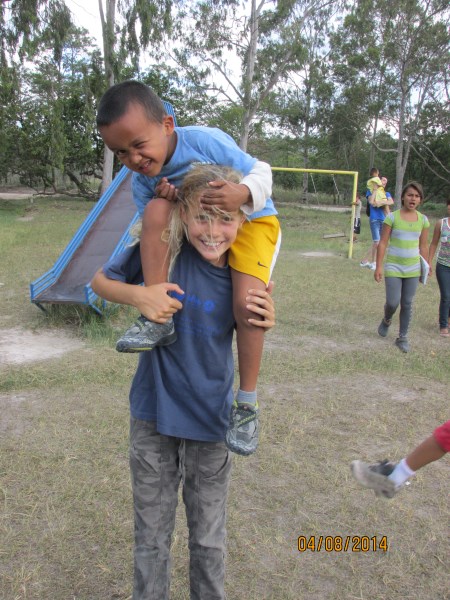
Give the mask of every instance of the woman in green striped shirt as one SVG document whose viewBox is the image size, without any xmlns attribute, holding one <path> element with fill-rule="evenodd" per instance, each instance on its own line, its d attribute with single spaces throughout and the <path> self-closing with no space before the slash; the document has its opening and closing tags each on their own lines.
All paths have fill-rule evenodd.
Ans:
<svg viewBox="0 0 450 600">
<path fill-rule="evenodd" d="M 386 293 L 386 301 L 384 309 L 384 317 L 378 328 L 379 336 L 386 337 L 394 314 L 400 304 L 400 320 L 399 335 L 395 342 L 396 346 L 405 353 L 409 351 L 410 347 L 407 337 L 411 316 L 413 298 L 416 292 L 420 275 L 420 255 L 428 261 L 428 254 L 427 237 L 430 224 L 426 216 L 418 212 L 417 208 L 423 200 L 423 189 L 420 183 L 410 182 L 402 189 L 401 200 L 401 208 L 389 214 L 384 221 L 380 240 L 377 251 L 376 269 L 373 277 L 378 283 L 382 280 L 384 256 L 388 248 L 384 270 Z"/>
</svg>

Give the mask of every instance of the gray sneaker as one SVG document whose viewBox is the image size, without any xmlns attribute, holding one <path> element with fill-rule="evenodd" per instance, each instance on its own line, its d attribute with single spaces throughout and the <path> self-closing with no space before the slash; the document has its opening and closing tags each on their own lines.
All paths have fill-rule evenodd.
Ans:
<svg viewBox="0 0 450 600">
<path fill-rule="evenodd" d="M 383 318 L 378 328 L 378 334 L 382 337 L 386 337 L 388 333 L 389 328 L 391 324 L 391 321 L 388 322 Z"/>
<path fill-rule="evenodd" d="M 124 334 L 118 341 L 116 345 L 116 351 L 126 353 L 134 353 L 152 350 L 155 346 L 162 346 L 169 345 L 176 341 L 177 337 L 174 326 L 174 323 L 172 318 L 165 323 L 161 324 L 150 321 L 141 315 L 134 324 Z"/>
<path fill-rule="evenodd" d="M 407 338 L 405 337 L 399 337 L 395 340 L 395 344 L 403 353 L 408 353 L 410 349 L 410 346 Z"/>
<path fill-rule="evenodd" d="M 386 460 L 371 465 L 360 460 L 356 460 L 351 463 L 351 470 L 354 477 L 360 484 L 375 491 L 377 497 L 393 498 L 397 491 L 394 482 L 388 478 L 395 468 L 396 464 Z"/>
<path fill-rule="evenodd" d="M 257 408 L 247 404 L 233 404 L 230 418 L 230 422 L 226 433 L 225 442 L 227 446 L 231 451 L 241 455 L 247 456 L 255 452 L 258 446 L 259 426 L 258 415 L 259 411 Z"/>
</svg>

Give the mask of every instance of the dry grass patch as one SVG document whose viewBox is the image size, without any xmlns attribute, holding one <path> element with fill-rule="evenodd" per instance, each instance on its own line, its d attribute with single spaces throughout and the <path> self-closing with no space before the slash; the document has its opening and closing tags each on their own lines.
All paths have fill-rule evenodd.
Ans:
<svg viewBox="0 0 450 600">
<path fill-rule="evenodd" d="M 260 449 L 252 458 L 235 457 L 229 504 L 227 596 L 229 600 L 449 600 L 449 458 L 428 466 L 392 501 L 382 501 L 353 482 L 348 464 L 354 459 L 400 459 L 448 417 L 448 404 L 450 344 L 437 334 L 437 286 L 434 280 L 417 294 L 411 330 L 412 354 L 402 355 L 393 345 L 395 333 L 382 340 L 376 333 L 384 300 L 384 288 L 375 284 L 370 272 L 359 267 L 359 260 L 371 241 L 366 223 L 353 260 L 348 260 L 345 239 L 322 240 L 325 231 L 347 231 L 348 215 L 285 208 L 282 215 L 284 241 L 276 272 L 277 329 L 268 333 L 259 390 L 262 426 Z M 114 352 L 115 332 L 133 319 L 130 311 L 122 310 L 102 322 L 81 310 L 57 310 L 48 319 L 29 303 L 27 284 L 50 266 L 90 207 L 83 202 L 36 201 L 33 222 L 17 220 L 27 215 L 23 205 L 0 206 L 0 221 L 8 235 L 0 243 L 4 268 L 0 289 L 0 328 L 8 331 L 20 323 L 24 331 L 77 340 L 78 349 L 46 360 L 4 365 L 0 368 L 0 495 L 0 596 L 1 600 L 128 600 L 131 596 L 133 520 L 128 467 L 128 389 L 138 359 Z M 350 536 L 387 537 L 389 551 L 348 552 L 298 552 L 296 539 L 300 536 Z M 181 503 L 173 543 L 172 599 L 189 599 L 187 533 Z M 334 256 L 301 256 L 306 252 L 330 253 Z M 49 249 L 41 240 L 51 240 Z"/>
</svg>

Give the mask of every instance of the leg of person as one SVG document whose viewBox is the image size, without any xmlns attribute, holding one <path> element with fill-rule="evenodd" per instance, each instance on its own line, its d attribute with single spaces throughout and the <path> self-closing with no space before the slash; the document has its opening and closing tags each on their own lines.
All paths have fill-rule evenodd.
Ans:
<svg viewBox="0 0 450 600">
<path fill-rule="evenodd" d="M 375 219 L 370 221 L 370 226 L 373 243 L 372 246 L 371 265 L 368 267 L 375 271 L 376 266 L 376 256 L 381 234 L 383 222 L 381 219 Z"/>
<path fill-rule="evenodd" d="M 377 496 L 383 496 L 390 499 L 403 487 L 404 483 L 414 475 L 416 471 L 441 458 L 450 451 L 450 420 L 434 430 L 431 436 L 425 440 L 396 465 L 386 460 L 372 465 L 361 461 L 353 461 L 351 465 L 352 473 L 359 483 L 374 490 Z"/>
<path fill-rule="evenodd" d="M 448 451 L 443 448 L 433 434 L 425 440 L 407 456 L 405 460 L 411 471 L 415 472 L 427 465 L 442 458 Z M 448 426 L 450 426 L 450 422 L 448 422 Z"/>
<path fill-rule="evenodd" d="M 410 348 L 407 336 L 411 318 L 413 301 L 419 282 L 419 277 L 414 277 L 410 278 L 405 278 L 401 279 L 402 285 L 400 304 L 400 317 L 399 336 L 395 342 L 396 346 L 403 352 L 405 353 L 409 352 Z"/>
<path fill-rule="evenodd" d="M 190 600 L 225 600 L 224 588 L 226 539 L 226 507 L 232 462 L 230 453 L 224 443 L 199 442 L 184 439 L 184 451 L 182 455 L 183 475 L 183 495 L 189 532 L 190 568 Z"/>
<path fill-rule="evenodd" d="M 248 289 L 266 289 L 276 261 L 281 241 L 281 234 L 278 220 L 273 215 L 244 223 L 239 232 L 236 240 L 230 250 L 229 263 L 232 268 L 233 298 L 233 307 L 236 324 L 236 335 L 240 383 L 236 400 L 233 405 L 229 427 L 226 434 L 226 443 L 229 449 L 242 455 L 250 455 L 257 449 L 259 430 L 256 387 L 262 356 L 264 340 L 264 331 L 248 322 L 249 317 L 254 317 L 247 308 Z"/>
<path fill-rule="evenodd" d="M 256 388 L 264 342 L 264 330 L 254 326 L 248 322 L 248 318 L 258 318 L 247 309 L 247 303 L 246 299 L 249 289 L 254 289 L 265 290 L 268 283 L 249 275 L 234 270 L 232 271 L 233 293 L 233 309 L 236 321 L 236 336 L 238 356 L 238 362 L 240 382 L 240 389 L 247 392 L 253 392 Z"/>
<path fill-rule="evenodd" d="M 384 316 L 378 328 L 379 336 L 386 337 L 392 321 L 392 318 L 400 303 L 402 288 L 402 279 L 397 277 L 385 277 L 386 302 L 384 308 Z"/>
<path fill-rule="evenodd" d="M 369 268 L 372 263 L 371 259 L 372 257 L 372 246 L 371 246 L 364 256 L 360 262 L 360 266 Z"/>
<path fill-rule="evenodd" d="M 232 270 L 233 294 L 233 309 L 236 322 L 236 338 L 240 384 L 232 409 L 229 428 L 226 433 L 226 441 L 228 448 L 234 452 L 247 456 L 256 451 L 259 437 L 259 412 L 256 387 L 262 356 L 264 341 L 264 330 L 249 323 L 247 318 L 254 317 L 247 309 L 245 300 L 249 289 L 266 289 L 266 283 L 252 276 Z"/>
<path fill-rule="evenodd" d="M 168 600 L 170 583 L 170 545 L 174 527 L 179 485 L 181 478 L 179 463 L 179 452 L 180 440 L 158 434 L 155 422 L 142 421 L 131 417 L 130 424 L 130 464 L 133 495 L 135 528 L 133 600 Z"/>
<path fill-rule="evenodd" d="M 376 252 L 378 245 L 380 237 L 380 229 L 377 224 L 379 222 L 376 220 L 369 220 L 369 224 L 371 232 L 372 238 L 372 244 L 370 248 L 360 263 L 360 267 L 366 267 L 372 269 L 376 259 Z"/>
<path fill-rule="evenodd" d="M 445 337 L 449 336 L 449 325 L 448 321 L 450 312 L 450 267 L 437 263 L 436 266 L 436 277 L 439 287 L 440 293 L 439 316 L 440 333 Z"/>
<path fill-rule="evenodd" d="M 166 282 L 168 278 L 169 255 L 167 242 L 164 238 L 164 233 L 168 227 L 172 206 L 170 202 L 162 198 L 155 198 L 148 203 L 145 209 L 142 223 L 141 246 L 141 259 L 145 285 L 148 286 Z M 117 342 L 116 347 L 117 352 L 133 353 L 152 350 L 155 346 L 168 345 L 177 340 L 172 317 L 165 323 L 157 323 L 148 319 L 142 314 Z"/>
<path fill-rule="evenodd" d="M 379 243 L 379 241 L 374 241 L 371 248 L 371 258 L 370 267 L 373 271 L 375 266 L 376 269 L 376 258 L 377 250 Z"/>
</svg>

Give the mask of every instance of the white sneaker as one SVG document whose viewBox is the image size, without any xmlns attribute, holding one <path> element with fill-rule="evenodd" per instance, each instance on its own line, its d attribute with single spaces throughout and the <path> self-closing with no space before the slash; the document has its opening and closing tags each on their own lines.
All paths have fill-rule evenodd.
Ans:
<svg viewBox="0 0 450 600">
<path fill-rule="evenodd" d="M 369 265 L 368 265 L 371 270 L 374 271 L 376 270 L 376 264 L 375 262 L 373 263 L 369 263 Z"/>
<path fill-rule="evenodd" d="M 361 261 L 360 263 L 360 267 L 369 267 L 371 263 L 370 263 L 366 261 Z"/>
</svg>

